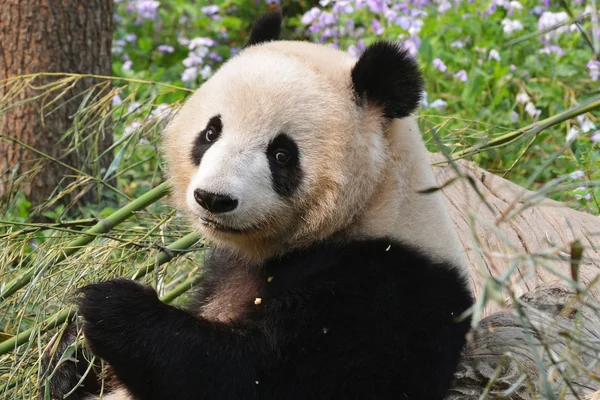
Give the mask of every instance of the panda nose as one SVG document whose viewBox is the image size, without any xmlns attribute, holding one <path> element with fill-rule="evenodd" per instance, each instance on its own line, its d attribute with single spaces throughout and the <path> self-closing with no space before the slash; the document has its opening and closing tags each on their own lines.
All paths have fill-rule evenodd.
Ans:
<svg viewBox="0 0 600 400">
<path fill-rule="evenodd" d="M 194 197 L 198 204 L 205 209 L 211 212 L 216 213 L 223 213 L 231 211 L 235 209 L 238 204 L 238 200 L 232 198 L 226 195 L 222 195 L 213 193 L 198 189 L 194 189 Z"/>
</svg>

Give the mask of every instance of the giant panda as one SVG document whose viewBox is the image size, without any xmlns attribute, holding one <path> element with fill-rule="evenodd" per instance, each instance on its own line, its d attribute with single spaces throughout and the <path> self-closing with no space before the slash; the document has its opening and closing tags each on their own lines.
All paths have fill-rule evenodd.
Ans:
<svg viewBox="0 0 600 400">
<path fill-rule="evenodd" d="M 121 278 L 82 287 L 76 300 L 88 349 L 106 361 L 119 386 L 105 399 L 442 399 L 450 386 L 470 325 L 470 318 L 463 316 L 473 302 L 466 271 L 465 254 L 439 191 L 425 194 L 422 190 L 436 185 L 427 152 L 412 114 L 419 104 L 423 83 L 417 62 L 397 43 L 382 41 L 370 45 L 358 60 L 339 50 L 313 43 L 279 40 L 281 14 L 273 11 L 256 21 L 246 48 L 226 63 L 196 91 L 168 125 L 164 134 L 164 154 L 172 187 L 172 199 L 212 246 L 191 305 L 184 310 L 162 303 L 152 288 Z"/>
</svg>

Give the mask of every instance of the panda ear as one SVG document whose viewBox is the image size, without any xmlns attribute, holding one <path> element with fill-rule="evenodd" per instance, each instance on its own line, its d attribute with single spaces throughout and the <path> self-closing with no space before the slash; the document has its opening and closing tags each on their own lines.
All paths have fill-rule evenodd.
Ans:
<svg viewBox="0 0 600 400">
<path fill-rule="evenodd" d="M 282 22 L 282 16 L 281 11 L 277 10 L 275 11 L 271 11 L 264 14 L 255 22 L 252 28 L 249 39 L 246 46 L 249 46 L 275 40 L 278 40 L 280 35 Z"/>
<path fill-rule="evenodd" d="M 365 101 L 376 104 L 382 107 L 385 118 L 403 118 L 408 116 L 418 107 L 421 100 L 424 83 L 417 61 L 404 49 L 399 44 L 386 41 L 382 41 L 369 46 L 358 60 L 351 72 L 353 88 L 361 105 Z"/>
</svg>

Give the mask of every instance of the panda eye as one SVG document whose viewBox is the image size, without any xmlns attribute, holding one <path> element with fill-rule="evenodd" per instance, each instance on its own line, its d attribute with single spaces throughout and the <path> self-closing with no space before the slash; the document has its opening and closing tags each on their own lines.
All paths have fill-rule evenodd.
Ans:
<svg viewBox="0 0 600 400">
<path fill-rule="evenodd" d="M 215 130 L 215 129 L 211 127 L 206 130 L 204 137 L 205 137 L 205 141 L 209 143 L 214 141 L 218 138 L 218 134 Z"/>
<path fill-rule="evenodd" d="M 282 150 L 279 150 L 276 152 L 274 157 L 277 162 L 281 164 L 284 164 L 288 162 L 290 158 L 288 153 L 287 152 Z"/>
</svg>

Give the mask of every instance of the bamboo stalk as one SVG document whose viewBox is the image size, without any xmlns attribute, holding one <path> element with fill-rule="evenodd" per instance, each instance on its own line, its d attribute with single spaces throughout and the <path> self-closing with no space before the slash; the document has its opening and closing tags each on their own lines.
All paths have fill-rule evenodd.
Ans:
<svg viewBox="0 0 600 400">
<path fill-rule="evenodd" d="M 201 239 L 200 235 L 196 232 L 192 232 L 171 244 L 167 249 L 160 252 L 157 256 L 156 261 L 149 263 L 145 266 L 137 269 L 127 276 L 130 277 L 128 278 L 137 280 L 149 273 L 153 271 L 156 267 L 168 262 L 176 256 L 185 252 Z"/>
<path fill-rule="evenodd" d="M 8 353 L 21 345 L 30 341 L 35 335 L 44 333 L 59 326 L 68 320 L 74 317 L 74 310 L 70 307 L 41 323 L 41 327 L 36 329 L 32 328 L 26 330 L 0 343 L 0 356 Z M 177 256 L 184 253 L 183 250 L 187 250 L 200 240 L 200 236 L 196 233 L 191 233 L 174 242 L 168 247 L 160 252 L 155 263 L 153 263 L 153 267 L 161 265 L 168 262 Z M 172 290 L 163 297 L 163 301 L 170 302 L 191 288 L 193 283 L 193 279 L 189 279 Z M 151 269 L 146 268 L 144 273 L 136 275 L 138 278 L 148 273 Z"/>
<path fill-rule="evenodd" d="M 106 218 L 98 221 L 93 227 L 83 232 L 80 237 L 68 243 L 66 247 L 51 263 L 57 264 L 64 260 L 91 242 L 99 235 L 105 234 L 118 225 L 130 217 L 135 212 L 143 209 L 165 196 L 169 191 L 169 184 L 164 182 L 115 212 Z M 14 279 L 0 290 L 0 302 L 4 300 L 29 283 L 34 276 L 39 267 L 33 266 L 20 276 Z"/>
<path fill-rule="evenodd" d="M 452 154 L 453 159 L 458 159 L 478 153 L 488 149 L 508 144 L 518 139 L 524 135 L 530 135 L 535 136 L 550 127 L 580 115 L 591 111 L 600 108 L 600 96 L 595 96 L 588 100 L 568 110 L 543 120 L 535 122 L 525 127 L 507 133 L 491 140 L 484 145 L 478 145 L 472 146 Z"/>
</svg>

